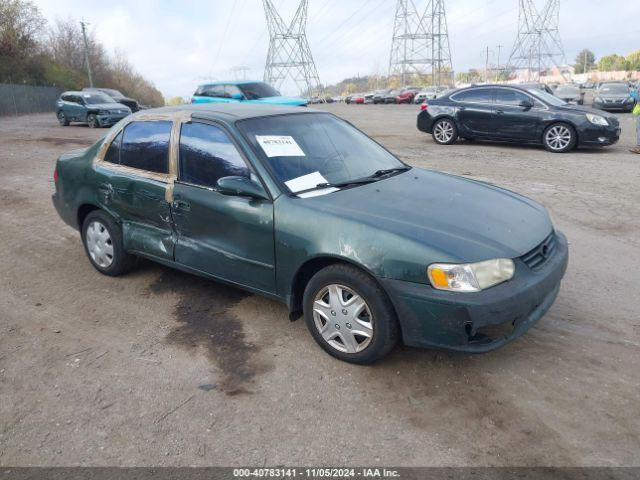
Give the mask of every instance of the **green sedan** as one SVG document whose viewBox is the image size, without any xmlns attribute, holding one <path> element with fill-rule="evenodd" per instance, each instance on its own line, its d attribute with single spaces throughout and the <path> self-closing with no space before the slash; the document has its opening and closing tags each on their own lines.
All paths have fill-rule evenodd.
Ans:
<svg viewBox="0 0 640 480">
<path fill-rule="evenodd" d="M 567 239 L 554 228 L 544 207 L 522 196 L 488 184 L 408 166 L 352 125 L 328 113 L 290 107 L 206 104 L 142 111 L 122 120 L 102 139 L 87 149 L 62 155 L 56 163 L 53 202 L 63 221 L 79 230 L 89 262 L 101 273 L 114 276 L 130 271 L 138 256 L 285 302 L 292 321 L 303 316 L 312 336 L 327 353 L 348 362 L 369 364 L 387 355 L 400 338 L 406 345 L 484 353 L 520 336 L 545 314 L 556 298 L 568 261 Z"/>
</svg>

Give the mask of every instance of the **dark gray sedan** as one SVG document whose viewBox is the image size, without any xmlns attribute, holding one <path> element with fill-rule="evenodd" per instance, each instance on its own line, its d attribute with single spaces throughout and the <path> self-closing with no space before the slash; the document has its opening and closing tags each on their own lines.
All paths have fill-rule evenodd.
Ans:
<svg viewBox="0 0 640 480">
<path fill-rule="evenodd" d="M 630 89 L 626 83 L 605 83 L 600 86 L 596 92 L 592 107 L 595 108 L 608 111 L 632 112 L 636 101 L 630 96 Z"/>
</svg>

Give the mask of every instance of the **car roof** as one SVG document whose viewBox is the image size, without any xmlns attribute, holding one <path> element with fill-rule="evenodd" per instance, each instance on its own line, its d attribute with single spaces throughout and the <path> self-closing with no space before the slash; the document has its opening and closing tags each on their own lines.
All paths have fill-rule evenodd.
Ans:
<svg viewBox="0 0 640 480">
<path fill-rule="evenodd" d="M 243 80 L 239 81 L 233 80 L 235 81 L 218 81 L 206 83 L 198 85 L 199 87 L 203 87 L 221 85 L 241 85 L 257 83 L 265 83 L 265 82 L 258 80 Z"/>
<path fill-rule="evenodd" d="M 79 95 L 79 96 L 91 94 L 100 93 L 104 94 L 104 92 L 100 91 L 96 89 L 97 90 L 90 90 L 84 91 L 86 90 L 80 91 L 66 91 L 61 94 L 62 95 Z"/>
<path fill-rule="evenodd" d="M 143 110 L 134 116 L 144 116 L 156 114 L 165 114 L 169 115 L 183 112 L 187 114 L 191 114 L 192 118 L 233 121 L 243 119 L 280 115 L 311 113 L 327 113 L 322 111 L 298 106 L 264 105 L 248 103 L 207 103 L 205 104 L 191 104 Z"/>
</svg>

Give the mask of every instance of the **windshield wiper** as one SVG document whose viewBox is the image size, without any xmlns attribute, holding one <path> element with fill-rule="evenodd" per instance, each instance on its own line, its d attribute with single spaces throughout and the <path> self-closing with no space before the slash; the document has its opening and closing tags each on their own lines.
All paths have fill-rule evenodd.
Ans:
<svg viewBox="0 0 640 480">
<path fill-rule="evenodd" d="M 408 166 L 403 166 L 401 167 L 395 167 L 395 168 L 379 170 L 374 173 L 369 177 L 366 178 L 379 178 L 387 175 L 390 174 L 398 172 L 403 172 L 408 170 L 412 168 Z"/>
<path fill-rule="evenodd" d="M 351 186 L 362 185 L 376 182 L 380 180 L 385 176 L 393 173 L 406 171 L 412 168 L 408 166 L 405 166 L 388 169 L 378 170 L 371 175 L 363 178 L 351 180 L 343 182 L 334 183 L 324 182 L 318 184 L 314 187 L 295 192 L 292 192 L 296 195 L 302 194 L 318 190 L 333 188 L 343 188 Z"/>
</svg>

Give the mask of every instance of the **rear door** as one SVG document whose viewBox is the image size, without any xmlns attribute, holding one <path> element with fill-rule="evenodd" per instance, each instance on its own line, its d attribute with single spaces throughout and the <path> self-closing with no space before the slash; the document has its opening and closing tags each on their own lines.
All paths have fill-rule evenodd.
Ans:
<svg viewBox="0 0 640 480">
<path fill-rule="evenodd" d="M 173 260 L 174 238 L 170 207 L 166 197 L 169 169 L 169 143 L 172 121 L 135 121 L 128 124 L 112 141 L 104 157 L 105 168 L 97 168 L 100 177 L 98 187 L 105 207 L 121 220 L 122 224 L 124 246 L 126 250 L 140 253 L 166 260 Z M 119 168 L 109 168 L 109 164 L 119 165 Z"/>
<path fill-rule="evenodd" d="M 461 129 L 461 134 L 476 137 L 489 137 L 492 131 L 493 120 L 495 115 L 494 102 L 495 89 L 491 88 L 474 88 L 457 93 L 451 97 L 454 101 L 458 103 L 458 112 L 457 116 L 458 124 Z"/>
<path fill-rule="evenodd" d="M 272 201 L 225 195 L 217 191 L 217 179 L 228 176 L 245 176 L 257 180 L 248 163 L 226 130 L 220 125 L 208 123 L 188 122 L 181 126 L 178 165 L 178 177 L 174 184 L 172 211 L 177 237 L 175 256 L 176 262 L 222 279 L 271 293 L 275 291 L 274 223 Z"/>
<path fill-rule="evenodd" d="M 504 88 L 496 88 L 496 94 L 494 128 L 496 136 L 501 139 L 510 140 L 534 141 L 540 138 L 542 122 L 542 114 L 541 110 L 547 109 L 542 103 L 525 93 L 514 89 Z M 534 105 L 532 108 L 521 106 L 521 102 L 530 102 Z"/>
</svg>

